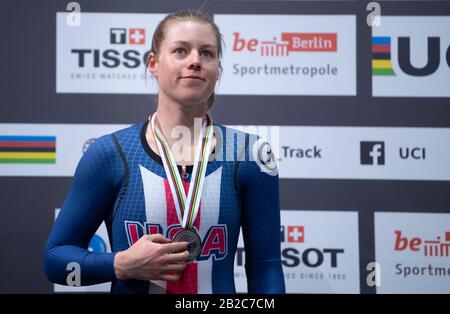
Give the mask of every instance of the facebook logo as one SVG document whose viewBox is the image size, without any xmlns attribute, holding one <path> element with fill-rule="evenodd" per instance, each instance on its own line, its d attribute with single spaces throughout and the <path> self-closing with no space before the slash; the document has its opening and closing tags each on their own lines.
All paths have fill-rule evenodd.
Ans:
<svg viewBox="0 0 450 314">
<path fill-rule="evenodd" d="M 384 142 L 366 141 L 362 141 L 360 144 L 360 157 L 362 165 L 385 165 L 385 153 Z"/>
</svg>

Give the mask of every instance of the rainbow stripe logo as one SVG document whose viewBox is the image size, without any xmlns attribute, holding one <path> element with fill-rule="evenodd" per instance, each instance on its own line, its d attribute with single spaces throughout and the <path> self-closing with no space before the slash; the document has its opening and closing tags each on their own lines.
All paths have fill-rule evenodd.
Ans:
<svg viewBox="0 0 450 314">
<path fill-rule="evenodd" d="M 31 163 L 46 164 L 56 164 L 56 136 L 0 136 L 0 164 L 16 163 L 25 164 Z"/>
<path fill-rule="evenodd" d="M 372 74 L 376 76 L 394 76 L 396 75 L 392 68 L 391 53 L 391 37 L 372 37 Z"/>
</svg>

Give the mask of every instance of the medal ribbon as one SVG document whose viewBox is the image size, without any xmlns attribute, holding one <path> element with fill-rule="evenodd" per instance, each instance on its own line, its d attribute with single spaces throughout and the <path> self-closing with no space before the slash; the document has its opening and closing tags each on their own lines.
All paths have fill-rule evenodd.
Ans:
<svg viewBox="0 0 450 314">
<path fill-rule="evenodd" d="M 187 229 L 191 229 L 199 210 L 199 206 L 205 178 L 207 164 L 211 150 L 213 130 L 213 124 L 210 116 L 206 114 L 206 121 L 203 123 L 197 144 L 197 148 L 194 158 L 194 166 L 188 193 L 186 198 L 185 190 L 174 158 L 171 152 L 168 144 L 161 131 L 156 125 L 156 113 L 154 113 L 150 120 L 151 125 L 164 167 L 172 194 L 178 217 L 183 228 Z"/>
</svg>

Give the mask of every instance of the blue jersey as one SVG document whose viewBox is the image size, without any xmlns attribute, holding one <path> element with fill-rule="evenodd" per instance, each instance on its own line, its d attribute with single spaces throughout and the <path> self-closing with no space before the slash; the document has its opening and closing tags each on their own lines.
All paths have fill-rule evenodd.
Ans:
<svg viewBox="0 0 450 314">
<path fill-rule="evenodd" d="M 262 172 L 257 162 L 250 157 L 252 144 L 257 140 L 255 136 L 218 125 L 214 127 L 222 133 L 207 166 L 204 187 L 201 198 L 199 212 L 193 225 L 202 240 L 201 252 L 197 259 L 187 265 L 180 279 L 174 282 L 164 281 L 118 280 L 115 275 L 113 263 L 116 252 L 126 250 L 143 235 L 159 233 L 171 239 L 181 229 L 168 182 L 161 159 L 149 146 L 145 136 L 149 121 L 98 138 L 85 154 L 77 167 L 72 186 L 53 228 L 46 247 L 45 258 L 45 270 L 48 277 L 53 283 L 66 284 L 68 262 L 77 262 L 81 268 L 81 285 L 89 285 L 112 281 L 111 292 L 124 293 L 235 293 L 234 274 L 234 260 L 241 225 L 245 249 L 245 264 L 249 293 L 284 293 L 285 289 L 280 254 L 280 217 L 278 176 Z M 87 250 L 88 243 L 103 220 L 106 224 L 113 253 L 95 253 Z M 189 188 L 192 166 L 187 168 L 188 175 L 183 181 L 186 192 Z"/>
</svg>

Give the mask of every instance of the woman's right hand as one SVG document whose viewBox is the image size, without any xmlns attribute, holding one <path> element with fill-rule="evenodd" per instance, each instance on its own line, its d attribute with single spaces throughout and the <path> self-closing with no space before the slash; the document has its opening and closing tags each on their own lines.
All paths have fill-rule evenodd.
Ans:
<svg viewBox="0 0 450 314">
<path fill-rule="evenodd" d="M 188 249 L 188 242 L 172 242 L 159 233 L 153 235 L 144 235 L 129 248 L 116 254 L 114 261 L 114 268 L 116 276 L 119 280 L 132 279 L 130 278 L 148 281 L 149 280 L 158 280 L 175 281 L 180 279 L 181 273 L 185 268 L 187 259 L 189 254 Z"/>
</svg>

